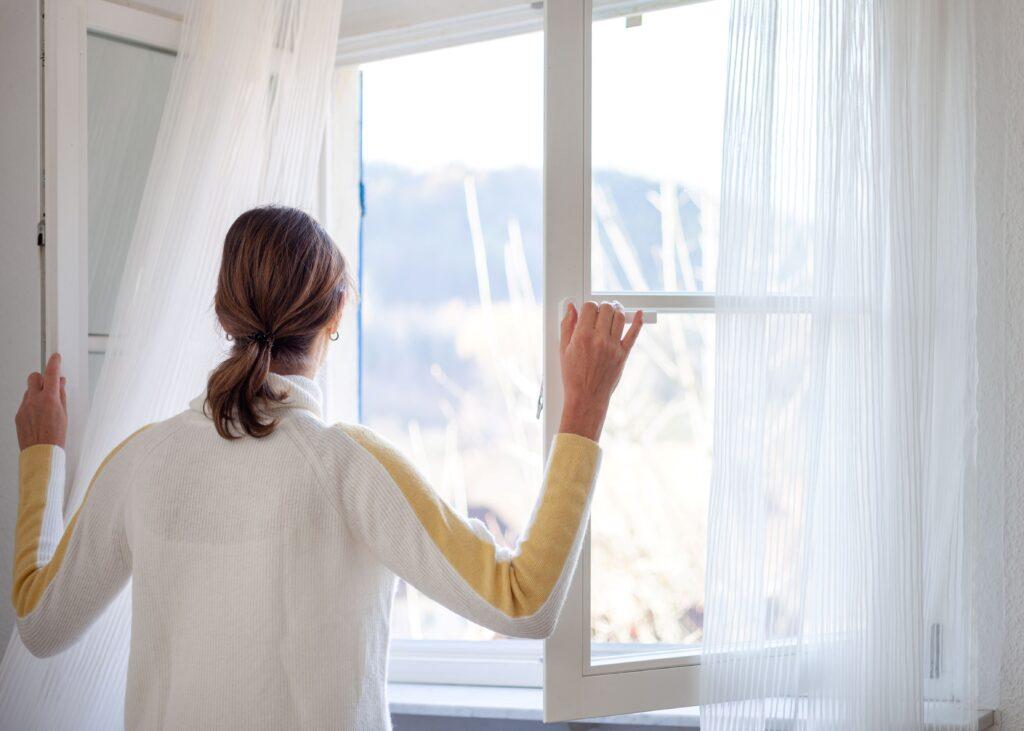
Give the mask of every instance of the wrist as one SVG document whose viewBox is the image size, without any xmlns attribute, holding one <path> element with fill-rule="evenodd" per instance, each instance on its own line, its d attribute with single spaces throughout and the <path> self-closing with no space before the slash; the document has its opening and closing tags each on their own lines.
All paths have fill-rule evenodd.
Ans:
<svg viewBox="0 0 1024 731">
<path fill-rule="evenodd" d="M 32 442 L 19 443 L 19 451 L 22 452 L 38 447 L 46 447 L 57 448 L 63 451 L 64 449 L 64 445 L 53 441 L 30 441 Z"/>
<path fill-rule="evenodd" d="M 572 433 L 595 441 L 599 440 L 607 410 L 607 404 L 594 399 L 582 400 L 567 397 L 563 406 L 559 429 L 559 433 Z"/>
</svg>

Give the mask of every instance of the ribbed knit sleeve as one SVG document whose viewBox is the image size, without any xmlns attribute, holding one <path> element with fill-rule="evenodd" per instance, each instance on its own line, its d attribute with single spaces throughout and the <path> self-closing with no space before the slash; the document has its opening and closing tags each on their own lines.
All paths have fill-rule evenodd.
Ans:
<svg viewBox="0 0 1024 731">
<path fill-rule="evenodd" d="M 22 451 L 19 458 L 19 511 L 16 525 L 12 597 L 22 641 L 33 654 L 43 657 L 55 654 L 70 645 L 80 636 L 127 583 L 131 570 L 131 559 L 125 532 L 124 499 L 130 476 L 129 461 L 118 456 L 131 436 L 104 460 L 90 484 L 82 504 L 65 528 L 63 520 L 64 450 L 57 445 L 34 445 Z"/>
<path fill-rule="evenodd" d="M 345 520 L 386 566 L 425 594 L 468 619 L 508 636 L 544 638 L 552 632 L 578 557 L 600 459 L 600 447 L 592 441 L 572 434 L 560 434 L 554 439 L 541 491 L 531 519 L 514 551 L 500 546 L 482 522 L 455 513 L 432 489 L 417 469 L 392 446 L 368 428 L 341 424 L 337 427 L 366 454 L 346 462 L 336 479 Z"/>
</svg>

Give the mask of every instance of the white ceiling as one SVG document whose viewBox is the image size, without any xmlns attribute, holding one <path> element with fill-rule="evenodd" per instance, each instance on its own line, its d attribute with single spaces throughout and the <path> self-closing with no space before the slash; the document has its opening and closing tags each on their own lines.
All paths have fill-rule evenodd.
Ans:
<svg viewBox="0 0 1024 731">
<path fill-rule="evenodd" d="M 344 38 L 387 30 L 391 30 L 516 6 L 528 5 L 530 0 L 344 0 L 340 36 Z M 112 0 L 122 4 L 143 8 L 147 7 L 180 18 L 189 0 Z"/>
</svg>

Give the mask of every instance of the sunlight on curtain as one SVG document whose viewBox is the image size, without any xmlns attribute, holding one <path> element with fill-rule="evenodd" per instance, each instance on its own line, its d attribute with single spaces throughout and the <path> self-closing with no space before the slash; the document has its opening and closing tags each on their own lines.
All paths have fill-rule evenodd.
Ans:
<svg viewBox="0 0 1024 731">
<path fill-rule="evenodd" d="M 847 2 L 734 0 L 731 20 L 718 279 L 717 382 L 702 681 L 702 729 L 761 730 L 794 720 L 800 728 L 880 729 L 973 726 L 978 711 L 972 613 L 977 520 L 975 466 L 976 410 L 973 15 L 967 0 L 851 0 Z"/>
<path fill-rule="evenodd" d="M 326 114 L 342 0 L 192 0 L 186 9 L 179 52 L 114 311 L 105 363 L 97 385 L 66 514 L 70 517 L 83 497 L 88 480 L 108 451 L 139 426 L 177 414 L 203 386 L 207 373 L 221 354 L 224 344 L 213 319 L 212 300 L 221 244 L 229 224 L 239 213 L 256 204 L 274 202 L 316 210 L 316 177 L 324 136 Z M 111 729 L 123 726 L 123 703 L 130 630 L 130 594 L 126 590 L 76 646 L 56 658 L 41 661 L 29 655 L 15 633 L 0 667 L 0 729 Z"/>
</svg>

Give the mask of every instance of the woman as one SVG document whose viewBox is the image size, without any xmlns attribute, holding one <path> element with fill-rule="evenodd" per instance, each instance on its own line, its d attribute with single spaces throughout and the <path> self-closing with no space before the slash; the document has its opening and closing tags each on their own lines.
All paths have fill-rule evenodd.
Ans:
<svg viewBox="0 0 1024 731">
<path fill-rule="evenodd" d="M 642 323 L 638 312 L 627 333 L 621 306 L 587 302 L 578 314 L 571 306 L 562 323 L 560 350 L 565 403 L 533 518 L 515 552 L 499 546 L 481 523 L 453 513 L 409 462 L 378 435 L 356 424 L 324 424 L 315 376 L 352 292 L 346 262 L 324 230 L 310 216 L 291 208 L 254 208 L 237 219 L 226 235 L 215 301 L 216 314 L 232 345 L 230 354 L 210 375 L 206 391 L 183 413 L 140 430 L 121 443 L 98 468 L 81 507 L 64 531 L 62 521 L 66 404 L 58 354 L 50 358 L 44 374 L 33 373 L 16 419 L 20 448 L 20 499 L 16 538 L 13 596 L 21 639 L 39 657 L 55 654 L 73 643 L 132 577 L 133 616 L 125 714 L 128 728 L 389 728 L 385 691 L 390 609 L 396 575 L 454 611 L 503 635 L 544 638 L 554 627 L 578 555 L 599 460 L 599 438 L 608 403 Z"/>
</svg>

